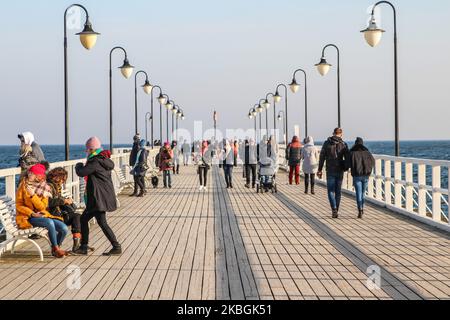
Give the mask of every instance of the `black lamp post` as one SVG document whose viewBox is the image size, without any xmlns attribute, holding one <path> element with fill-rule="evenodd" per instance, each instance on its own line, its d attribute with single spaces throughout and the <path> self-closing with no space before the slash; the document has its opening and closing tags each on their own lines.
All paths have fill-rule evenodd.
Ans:
<svg viewBox="0 0 450 320">
<path fill-rule="evenodd" d="M 308 107 L 307 88 L 307 76 L 306 72 L 302 69 L 298 69 L 294 72 L 293 77 L 293 79 L 290 85 L 290 87 L 293 93 L 297 93 L 300 87 L 296 80 L 296 76 L 297 72 L 302 72 L 304 75 L 305 85 L 304 85 L 305 105 L 305 137 L 309 136 L 308 135 Z"/>
<path fill-rule="evenodd" d="M 154 147 L 154 99 L 153 90 L 158 89 L 160 93 L 158 99 L 160 107 L 160 139 L 162 142 L 162 106 L 161 99 L 164 99 L 164 97 L 162 97 L 162 90 L 160 86 L 156 85 L 155 84 L 152 88 L 151 93 L 151 115 L 152 113 L 151 121 L 151 144 L 152 150 Z M 164 100 L 162 101 L 165 102 Z"/>
<path fill-rule="evenodd" d="M 276 94 L 275 92 L 274 100 L 276 103 L 280 102 L 282 97 L 280 96 L 279 92 L 279 88 L 282 87 L 285 89 L 285 113 L 284 111 L 285 119 L 285 128 L 284 126 L 286 139 L 287 142 L 288 134 L 288 122 L 287 118 L 288 106 L 288 90 L 286 85 L 284 84 L 279 84 L 276 89 Z"/>
<path fill-rule="evenodd" d="M 179 119 L 183 120 L 185 119 L 184 112 L 181 108 L 178 107 L 176 115 L 175 114 L 176 120 L 176 126 L 175 131 L 176 133 L 175 140 L 178 141 L 178 135 L 179 123 Z"/>
<path fill-rule="evenodd" d="M 160 107 L 160 141 L 162 145 L 163 139 L 163 125 L 162 116 L 163 114 L 162 109 L 162 105 L 164 105 L 166 104 L 168 100 L 167 101 L 166 95 L 164 95 L 162 91 L 160 91 L 160 94 L 158 98 L 157 97 Z M 161 90 L 161 88 L 159 89 Z"/>
<path fill-rule="evenodd" d="M 145 115 L 145 135 L 147 143 L 148 141 L 148 122 L 150 122 L 153 118 L 153 114 L 152 116 L 151 112 L 147 112 Z"/>
<path fill-rule="evenodd" d="M 399 115 L 398 72 L 398 51 L 397 28 L 397 14 L 395 6 L 391 2 L 387 1 L 378 1 L 373 7 L 371 15 L 371 20 L 369 25 L 366 29 L 361 31 L 364 35 L 365 39 L 370 46 L 373 47 L 377 46 L 381 40 L 383 34 L 385 30 L 378 28 L 375 17 L 375 11 L 376 7 L 382 4 L 386 4 L 390 6 L 393 10 L 394 18 L 394 81 L 395 117 L 395 154 L 397 157 L 400 156 L 400 149 L 399 126 Z"/>
<path fill-rule="evenodd" d="M 254 132 L 255 142 L 257 142 L 257 124 L 256 120 L 257 112 L 255 108 L 251 108 L 249 111 L 248 116 L 249 119 L 254 119 Z"/>
<path fill-rule="evenodd" d="M 166 111 L 166 136 L 167 142 L 170 142 L 169 133 L 169 110 L 171 110 L 172 109 L 174 105 L 173 100 L 172 102 L 167 94 L 164 94 L 164 95 L 167 99 L 167 101 L 165 105 Z"/>
<path fill-rule="evenodd" d="M 112 88 L 112 55 L 115 50 L 122 50 L 125 56 L 123 64 L 119 69 L 121 69 L 121 72 L 123 76 L 127 79 L 129 79 L 133 73 L 134 67 L 129 63 L 126 50 L 122 47 L 115 47 L 110 51 L 109 60 L 109 87 L 110 109 L 110 151 L 113 152 L 113 104 L 112 99 L 113 101 Z"/>
<path fill-rule="evenodd" d="M 95 45 L 99 34 L 92 29 L 92 25 L 89 19 L 89 14 L 87 10 L 84 6 L 77 4 L 73 4 L 66 9 L 64 13 L 64 93 L 65 101 L 64 99 L 65 109 L 65 117 L 64 121 L 65 125 L 65 160 L 68 161 L 70 157 L 69 125 L 69 109 L 68 86 L 68 58 L 67 49 L 68 45 L 67 30 L 67 14 L 69 10 L 75 7 L 79 7 L 84 11 L 86 15 L 86 19 L 83 31 L 76 34 L 80 36 L 80 40 L 84 48 L 88 50 L 92 49 Z"/>
<path fill-rule="evenodd" d="M 272 96 L 274 100 L 274 110 L 276 109 L 275 102 L 275 95 L 272 93 L 268 93 L 266 96 L 264 103 L 263 101 L 263 106 L 266 110 L 266 119 L 267 133 L 268 137 L 270 136 L 268 124 L 268 109 L 269 109 L 271 105 L 268 99 L 269 99 L 270 96 Z M 275 110 L 274 113 L 274 130 L 276 127 L 275 121 L 276 116 L 275 115 Z"/>
<path fill-rule="evenodd" d="M 285 122 L 286 120 L 286 119 L 284 111 L 280 110 L 278 114 L 278 121 L 284 120 Z M 285 146 L 287 146 L 287 138 L 288 140 L 285 129 L 284 130 L 284 138 Z M 285 125 L 282 126 L 285 128 Z"/>
<path fill-rule="evenodd" d="M 177 115 L 179 106 L 175 105 L 174 105 L 172 109 L 170 110 L 172 114 L 171 119 L 172 117 L 171 135 L 171 139 L 172 141 L 176 140 L 176 136 L 175 119 L 175 115 Z"/>
<path fill-rule="evenodd" d="M 144 85 L 142 86 L 146 94 L 150 94 L 152 87 L 150 83 L 149 82 L 148 75 L 145 71 L 141 70 L 137 72 L 136 71 L 135 78 L 135 134 L 138 134 L 138 100 L 137 95 L 138 97 L 137 90 L 137 78 L 139 74 L 143 74 L 147 77 L 146 78 Z"/>
<path fill-rule="evenodd" d="M 325 58 L 325 51 L 328 47 L 332 47 L 336 49 L 337 53 L 337 88 L 338 110 L 338 126 L 340 129 L 341 125 L 341 93 L 340 82 L 341 78 L 340 73 L 340 51 L 338 47 L 334 44 L 328 44 L 323 48 L 322 53 L 321 61 L 317 64 L 315 65 L 322 76 L 325 76 L 329 71 L 332 65 L 328 63 L 326 59 Z"/>
<path fill-rule="evenodd" d="M 259 143 L 262 139 L 262 112 L 264 108 L 261 105 L 261 103 L 259 103 L 255 105 L 255 109 L 258 114 L 259 112 L 259 134 L 258 141 Z"/>
</svg>

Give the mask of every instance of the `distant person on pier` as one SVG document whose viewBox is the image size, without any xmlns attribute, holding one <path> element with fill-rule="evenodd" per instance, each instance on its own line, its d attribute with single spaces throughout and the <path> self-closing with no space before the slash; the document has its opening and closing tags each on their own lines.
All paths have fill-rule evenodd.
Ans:
<svg viewBox="0 0 450 320">
<path fill-rule="evenodd" d="M 257 153 L 257 146 L 254 139 L 250 139 L 246 141 L 244 147 L 244 154 L 243 158 L 244 160 L 244 164 L 246 183 L 245 187 L 250 189 L 250 182 L 253 189 L 256 185 L 256 178 L 258 158 Z"/>
<path fill-rule="evenodd" d="M 229 188 L 233 189 L 233 168 L 235 164 L 235 154 L 233 142 L 232 140 L 228 141 L 229 140 L 225 140 L 225 145 L 222 151 L 222 161 L 227 189 Z"/>
<path fill-rule="evenodd" d="M 62 197 L 62 189 L 67 180 L 68 173 L 63 167 L 59 167 L 51 170 L 47 175 L 47 182 L 51 189 L 52 196 L 49 200 L 48 207 L 48 211 L 54 216 L 61 217 L 66 225 L 72 227 L 72 231 L 73 243 L 72 252 L 74 252 L 80 247 L 81 241 L 81 229 L 80 214 L 76 212 L 77 208 L 74 203 L 73 199 Z"/>
<path fill-rule="evenodd" d="M 122 249 L 113 231 L 110 227 L 107 222 L 106 212 L 114 212 L 117 208 L 117 203 L 114 186 L 112 181 L 111 172 L 114 168 L 114 162 L 110 159 L 111 155 L 110 151 L 102 149 L 100 140 L 96 137 L 92 137 L 86 143 L 86 147 L 87 159 L 86 164 L 80 163 L 76 165 L 75 170 L 78 176 L 87 179 L 86 183 L 85 198 L 86 208 L 81 217 L 81 230 L 82 236 L 80 248 L 73 253 L 80 255 L 87 255 L 89 240 L 89 221 L 94 217 L 103 232 L 113 247 L 110 251 L 103 253 L 104 256 L 119 255 L 122 253 Z"/>
<path fill-rule="evenodd" d="M 320 154 L 316 147 L 315 147 L 313 138 L 309 135 L 304 141 L 304 145 L 301 151 L 301 160 L 303 161 L 302 168 L 303 172 L 305 176 L 305 194 L 309 193 L 308 192 L 309 186 L 311 187 L 311 194 L 315 195 L 315 177 L 318 169 L 319 161 Z"/>
<path fill-rule="evenodd" d="M 289 173 L 289 184 L 291 185 L 293 184 L 294 174 L 295 176 L 295 181 L 296 185 L 300 185 L 300 170 L 301 154 L 301 150 L 302 146 L 300 140 L 298 136 L 294 136 L 291 143 L 289 143 L 286 149 L 286 159 L 290 168 Z"/>
<path fill-rule="evenodd" d="M 139 134 L 138 134 L 133 137 L 133 142 L 132 149 L 130 153 L 129 161 L 129 165 L 132 169 L 135 165 L 137 157 L 137 153 L 139 152 L 140 148 L 140 143 L 141 139 Z M 137 178 L 134 175 L 134 191 L 130 196 L 130 197 L 134 197 L 138 195 L 139 193 L 138 187 L 139 189 L 139 187 Z"/>
<path fill-rule="evenodd" d="M 133 196 L 142 197 L 147 193 L 146 188 L 145 181 L 145 177 L 148 169 L 149 169 L 147 161 L 148 161 L 148 156 L 149 152 L 146 148 L 146 142 L 143 138 L 139 143 L 139 148 L 136 154 L 133 167 L 132 166 L 131 172 L 134 178 L 134 181 L 140 191 L 136 190 L 136 194 L 131 195 Z"/>
<path fill-rule="evenodd" d="M 345 171 L 347 171 L 347 165 L 349 154 L 349 150 L 347 144 L 342 140 L 343 132 L 341 128 L 336 128 L 333 133 L 333 136 L 329 138 L 323 145 L 320 155 L 319 166 L 317 175 L 321 180 L 323 173 L 323 168 L 326 162 L 327 186 L 328 196 L 332 212 L 332 218 L 338 218 L 341 196 L 342 183 Z"/>
<path fill-rule="evenodd" d="M 173 141 L 171 146 L 173 154 L 173 174 L 179 174 L 180 162 L 181 151 L 176 140 Z"/>
<path fill-rule="evenodd" d="M 361 219 L 364 214 L 365 194 L 367 190 L 369 177 L 371 175 L 375 165 L 375 160 L 368 148 L 364 146 L 364 142 L 363 139 L 358 137 L 355 142 L 355 144 L 350 151 L 349 164 L 353 178 L 353 184 L 355 188 L 356 194 L 356 199 L 358 210 L 358 218 Z"/>
<path fill-rule="evenodd" d="M 184 140 L 181 150 L 181 151 L 183 155 L 183 164 L 184 166 L 188 166 L 189 164 L 189 160 L 192 154 L 191 150 L 190 145 L 187 141 L 188 140 Z"/>
<path fill-rule="evenodd" d="M 62 258 L 67 255 L 67 252 L 61 249 L 62 244 L 68 232 L 68 228 L 61 217 L 54 216 L 47 210 L 50 198 L 52 197 L 51 188 L 46 182 L 46 167 L 42 164 L 36 164 L 30 168 L 18 187 L 16 195 L 16 222 L 19 229 L 29 229 L 35 227 L 41 227 L 47 229 L 52 251 L 52 255 L 58 258 Z"/>
<path fill-rule="evenodd" d="M 207 176 L 212 164 L 212 160 L 214 156 L 214 149 L 209 146 L 207 141 L 203 141 L 200 153 L 196 154 L 195 161 L 197 168 L 197 172 L 199 176 L 200 187 L 199 188 L 200 191 L 207 191 Z"/>
<path fill-rule="evenodd" d="M 164 188 L 172 188 L 172 183 L 171 172 L 173 169 L 173 153 L 171 149 L 170 144 L 169 142 L 165 142 L 159 156 L 159 162 L 158 166 L 163 173 L 163 178 Z"/>
</svg>

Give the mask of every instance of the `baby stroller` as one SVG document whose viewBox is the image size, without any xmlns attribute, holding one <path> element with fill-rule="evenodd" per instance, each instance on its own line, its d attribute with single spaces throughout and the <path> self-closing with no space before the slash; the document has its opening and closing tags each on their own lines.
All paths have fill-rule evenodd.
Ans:
<svg viewBox="0 0 450 320">
<path fill-rule="evenodd" d="M 271 191 L 273 193 L 277 193 L 276 175 L 278 167 L 273 159 L 268 158 L 263 160 L 258 163 L 259 167 L 258 174 L 258 178 L 256 182 L 256 189 L 257 193 L 262 193 Z"/>
</svg>

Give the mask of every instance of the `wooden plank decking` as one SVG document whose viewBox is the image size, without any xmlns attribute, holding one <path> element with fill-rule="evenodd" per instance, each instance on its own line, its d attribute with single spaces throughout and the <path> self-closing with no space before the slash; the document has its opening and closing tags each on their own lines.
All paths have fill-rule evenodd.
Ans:
<svg viewBox="0 0 450 320">
<path fill-rule="evenodd" d="M 91 239 L 96 251 L 88 257 L 70 257 L 59 260 L 47 256 L 45 262 L 39 262 L 36 256 L 25 247 L 20 255 L 4 255 L 0 260 L 0 299 L 293 299 L 450 299 L 450 235 L 373 206 L 368 206 L 364 220 L 356 219 L 354 199 L 344 196 L 340 220 L 331 220 L 325 189 L 318 186 L 316 196 L 304 195 L 301 188 L 286 185 L 284 174 L 279 175 L 279 193 L 260 195 L 244 187 L 241 170 L 235 170 L 235 189 L 226 191 L 220 169 L 215 169 L 210 176 L 208 192 L 199 192 L 194 167 L 181 167 L 182 174 L 175 177 L 173 190 L 153 189 L 145 199 L 121 196 L 122 207 L 116 212 L 109 214 L 109 220 L 124 248 L 124 254 L 119 257 L 105 257 L 100 254 L 109 248 L 109 244 L 97 226 L 93 226 Z M 381 290 L 370 290 L 366 284 L 368 266 L 377 265 L 381 270 Z M 68 267 L 79 267 L 81 272 L 81 288 L 73 291 L 67 287 Z M 69 247 L 71 242 L 68 237 L 65 244 Z"/>
</svg>

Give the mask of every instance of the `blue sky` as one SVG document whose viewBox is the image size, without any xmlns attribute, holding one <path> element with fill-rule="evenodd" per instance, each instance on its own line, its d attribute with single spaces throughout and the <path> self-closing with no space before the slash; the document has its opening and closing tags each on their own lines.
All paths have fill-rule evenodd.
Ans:
<svg viewBox="0 0 450 320">
<path fill-rule="evenodd" d="M 216 1 L 126 1 L 86 0 L 80 2 L 88 8 L 95 29 L 102 33 L 95 48 L 89 52 L 83 49 L 73 31 L 69 38 L 69 47 L 71 138 L 73 143 L 82 143 L 90 135 L 97 135 L 106 142 L 108 134 L 108 53 L 114 45 L 127 47 L 131 64 L 148 72 L 152 83 L 160 85 L 185 111 L 187 118 L 181 125 L 192 131 L 194 120 L 204 120 L 206 128 L 211 121 L 211 110 L 219 110 L 220 128 L 247 128 L 254 124 L 245 117 L 248 109 L 280 82 L 289 83 L 295 68 L 303 68 L 309 73 L 309 124 L 311 134 L 318 140 L 325 138 L 336 125 L 336 78 L 334 69 L 323 79 L 314 68 L 320 57 L 323 45 L 332 42 L 340 46 L 342 53 L 342 121 L 346 137 L 362 136 L 371 140 L 393 140 L 393 100 L 392 13 L 388 7 L 382 7 L 382 25 L 387 31 L 379 47 L 369 48 L 359 31 L 365 27 L 368 16 L 367 9 L 374 2 L 365 0 L 317 1 L 307 0 L 247 1 L 238 0 Z M 72 1 L 29 1 L 4 3 L 1 31 L 3 47 L 0 53 L 4 65 L 0 82 L 0 105 L 2 116 L 0 131 L 0 144 L 15 144 L 18 131 L 32 130 L 41 143 L 63 143 L 63 12 Z M 392 1 L 398 8 L 399 32 L 401 139 L 450 139 L 450 94 L 448 77 L 450 65 L 445 53 L 449 52 L 448 25 L 450 18 L 450 2 L 446 0 L 417 1 L 413 0 Z M 134 133 L 134 80 L 124 80 L 117 71 L 114 78 L 115 141 L 128 142 Z M 301 92 L 296 95 L 289 94 L 290 126 L 298 124 L 303 128 L 303 96 Z M 144 113 L 149 111 L 149 98 L 140 92 L 139 124 L 143 133 Z M 330 50 L 327 55 L 330 63 L 337 64 L 334 52 Z M 117 54 L 113 62 L 119 67 L 122 58 Z"/>
</svg>

